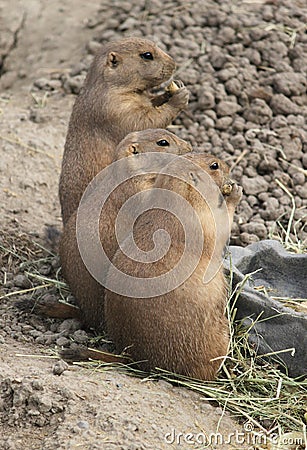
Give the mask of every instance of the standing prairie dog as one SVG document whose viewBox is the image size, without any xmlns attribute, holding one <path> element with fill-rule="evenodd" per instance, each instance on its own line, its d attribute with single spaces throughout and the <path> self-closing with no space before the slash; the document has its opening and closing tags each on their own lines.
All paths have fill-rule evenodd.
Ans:
<svg viewBox="0 0 307 450">
<path fill-rule="evenodd" d="M 168 126 L 181 110 L 185 108 L 188 102 L 188 92 L 181 82 L 177 85 L 172 81 L 164 94 L 155 96 L 149 91 L 168 81 L 174 73 L 175 67 L 175 61 L 151 41 L 139 38 L 128 38 L 106 44 L 97 54 L 89 70 L 83 87 L 75 102 L 71 116 L 65 146 L 60 177 L 59 194 L 64 226 L 71 215 L 77 208 L 82 195 L 90 181 L 105 167 L 113 161 L 115 148 L 122 139 L 130 132 L 152 128 L 164 128 Z"/>
<path fill-rule="evenodd" d="M 80 309 L 79 317 L 86 327 L 102 330 L 104 321 L 103 315 L 104 307 L 104 288 L 90 274 L 84 264 L 79 251 L 76 233 L 76 227 L 77 211 L 75 211 L 69 219 L 64 229 L 60 244 L 60 256 L 63 273 Z M 139 156 L 145 153 L 156 152 L 156 164 L 159 171 L 162 167 L 159 161 L 161 152 L 165 152 L 176 155 L 182 155 L 192 150 L 191 145 L 165 129 L 149 129 L 142 131 L 129 133 L 120 143 L 115 150 L 115 161 L 125 159 L 127 174 L 135 175 L 138 169 L 144 169 L 140 160 Z M 114 230 L 115 222 L 118 211 L 124 202 L 137 192 L 151 187 L 155 180 L 152 174 L 136 176 L 120 185 L 113 191 L 101 211 L 99 223 L 99 230 L 102 244 L 107 255 L 111 260 L 118 247 L 117 240 Z M 96 222 L 91 220 L 91 214 L 97 214 L 96 210 L 92 211 L 95 199 L 99 196 L 99 188 L 95 189 L 86 201 L 88 210 L 86 227 L 87 243 L 95 231 L 91 225 Z M 114 177 L 115 181 L 117 175 L 115 170 Z M 112 166 L 107 169 L 111 170 Z"/>
<path fill-rule="evenodd" d="M 149 254 L 155 249 L 154 235 L 162 229 L 169 233 L 171 242 L 168 250 L 162 258 L 153 262 L 140 262 L 118 249 L 112 261 L 118 269 L 129 276 L 140 279 L 144 294 L 138 298 L 129 294 L 130 282 L 127 278 L 124 284 L 127 294 L 123 295 L 107 289 L 105 297 L 105 318 L 108 335 L 113 341 L 119 353 L 126 349 L 128 354 L 145 370 L 150 370 L 156 367 L 187 376 L 203 380 L 210 380 L 214 378 L 227 351 L 229 342 L 228 323 L 225 314 L 227 287 L 221 263 L 223 250 L 228 238 L 235 207 L 239 201 L 242 193 L 241 188 L 229 181 L 228 166 L 213 156 L 191 153 L 179 159 L 195 163 L 195 167 L 185 169 L 185 164 L 178 165 L 176 175 L 181 176 L 185 181 L 165 175 L 157 176 L 155 187 L 177 193 L 189 203 L 198 216 L 197 221 L 190 213 L 187 207 L 180 208 L 185 216 L 187 231 L 173 214 L 163 209 L 153 209 L 140 216 L 134 228 L 134 240 L 140 250 Z M 161 295 L 149 297 L 150 288 L 146 278 L 154 282 L 156 278 L 169 273 L 175 264 L 179 263 L 184 250 L 187 236 L 194 237 L 198 219 L 203 235 L 203 247 L 196 267 L 186 279 L 176 287 Z M 205 183 L 208 202 L 203 199 L 197 190 Z M 214 270 L 205 284 L 204 280 L 205 274 L 212 266 Z M 224 197 L 222 193 L 224 185 L 233 185 Z M 194 247 L 185 262 L 188 266 L 194 255 Z M 108 281 L 114 282 L 113 278 L 115 272 L 110 269 Z M 171 285 L 176 279 L 172 276 L 167 281 Z M 122 247 L 125 252 L 130 249 L 124 242 Z M 173 197 L 168 205 L 172 211 Z M 208 184 L 208 174 L 212 181 Z"/>
</svg>

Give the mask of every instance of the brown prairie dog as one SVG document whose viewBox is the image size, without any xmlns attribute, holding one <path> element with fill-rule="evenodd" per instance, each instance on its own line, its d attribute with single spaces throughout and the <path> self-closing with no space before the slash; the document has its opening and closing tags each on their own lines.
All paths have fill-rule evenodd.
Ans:
<svg viewBox="0 0 307 450">
<path fill-rule="evenodd" d="M 82 90 L 75 102 L 71 116 L 64 151 L 60 180 L 59 193 L 64 226 L 71 215 L 77 208 L 82 195 L 90 181 L 105 167 L 113 161 L 114 151 L 119 142 L 130 132 L 152 128 L 164 128 L 168 126 L 181 110 L 185 108 L 188 102 L 188 91 L 180 82 L 178 86 L 173 84 L 165 94 L 155 96 L 149 91 L 168 81 L 174 73 L 175 61 L 152 42 L 141 38 L 128 38 L 106 44 L 97 54 L 89 70 Z"/>
<path fill-rule="evenodd" d="M 242 189 L 233 183 L 230 195 L 223 197 L 220 188 L 229 183 L 228 166 L 213 156 L 192 153 L 180 158 L 197 164 L 196 168 L 186 170 L 184 164 L 176 169 L 176 174 L 185 178 L 186 182 L 164 175 L 156 179 L 155 186 L 180 194 L 193 208 L 198 215 L 203 233 L 203 248 L 196 268 L 189 277 L 175 288 L 161 295 L 149 297 L 147 280 L 142 281 L 145 277 L 152 280 L 169 272 L 175 263 L 179 262 L 185 247 L 185 230 L 174 215 L 162 209 L 156 209 L 143 214 L 136 223 L 134 231 L 134 241 L 145 252 L 150 252 L 154 247 L 153 234 L 162 228 L 171 235 L 171 244 L 166 254 L 161 259 L 151 263 L 137 262 L 134 258 L 126 256 L 121 250 L 117 251 L 112 261 L 116 267 L 126 274 L 140 278 L 144 286 L 144 296 L 135 298 L 106 290 L 105 301 L 105 319 L 108 334 L 115 344 L 117 351 L 121 352 L 126 348 L 128 354 L 145 370 L 150 370 L 156 367 L 194 378 L 205 380 L 214 379 L 229 345 L 228 324 L 225 314 L 227 287 L 221 263 L 223 248 L 227 241 L 235 207 L 241 198 Z M 187 210 L 185 217 L 189 226 L 188 236 L 194 235 L 196 223 Z M 210 282 L 204 283 L 204 274 L 212 262 L 216 265 Z M 212 210 L 195 189 L 200 187 L 205 182 L 208 201 Z M 216 184 L 214 189 L 208 189 L 208 174 Z M 193 252 L 188 254 L 187 265 L 193 256 Z M 108 281 L 112 281 L 113 273 L 111 269 Z M 129 280 L 125 286 L 129 293 Z M 126 252 L 128 248 L 124 242 L 123 248 Z M 221 215 L 222 202 L 224 206 L 224 211 Z M 219 254 L 216 258 L 215 246 Z M 223 231 L 218 234 L 220 227 Z"/>
<path fill-rule="evenodd" d="M 81 310 L 81 320 L 87 328 L 93 327 L 99 330 L 103 325 L 103 305 L 104 289 L 90 274 L 86 268 L 80 255 L 76 235 L 76 223 L 77 211 L 71 215 L 64 229 L 60 245 L 60 255 L 63 273 Z M 177 155 L 182 155 L 192 150 L 190 144 L 164 129 L 150 129 L 143 131 L 130 133 L 118 146 L 115 152 L 115 160 L 126 159 L 128 170 L 131 174 L 139 168 L 139 155 L 150 152 L 165 152 Z M 117 248 L 117 241 L 113 229 L 118 210 L 125 201 L 135 193 L 151 186 L 155 181 L 153 177 L 143 175 L 130 180 L 113 191 L 101 212 L 99 223 L 99 229 L 103 246 L 108 256 L 112 258 Z M 88 216 L 88 227 L 86 231 L 89 240 L 94 231 L 90 225 L 92 219 Z M 89 216 L 91 215 L 92 203 L 90 196 L 87 201 L 89 209 Z M 159 162 L 159 158 L 157 155 L 157 164 L 160 171 Z M 94 190 L 93 195 L 100 195 Z"/>
</svg>

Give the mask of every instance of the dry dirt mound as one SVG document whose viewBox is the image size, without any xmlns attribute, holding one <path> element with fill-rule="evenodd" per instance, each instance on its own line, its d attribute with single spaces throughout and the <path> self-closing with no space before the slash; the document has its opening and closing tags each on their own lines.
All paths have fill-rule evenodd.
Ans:
<svg viewBox="0 0 307 450">
<path fill-rule="evenodd" d="M 25 355 L 33 352 L 32 357 L 15 356 L 12 339 L 7 339 L 2 346 L 0 387 L 1 391 L 0 404 L 0 450 L 39 449 L 43 450 L 75 449 L 90 450 L 95 449 L 113 450 L 121 449 L 125 450 L 182 448 L 183 446 L 167 444 L 165 437 L 171 442 L 173 429 L 178 433 L 209 433 L 217 427 L 222 411 L 207 404 L 198 395 L 176 387 L 164 382 L 146 382 L 114 372 L 96 373 L 78 369 L 66 371 L 59 377 L 52 373 L 53 359 L 34 357 L 35 350 L 32 346 L 18 345 L 18 353 Z M 226 415 L 221 423 L 220 432 L 226 436 L 237 427 Z M 19 365 L 18 373 L 12 373 L 12 358 Z M 196 443 L 195 448 L 202 448 Z"/>
</svg>

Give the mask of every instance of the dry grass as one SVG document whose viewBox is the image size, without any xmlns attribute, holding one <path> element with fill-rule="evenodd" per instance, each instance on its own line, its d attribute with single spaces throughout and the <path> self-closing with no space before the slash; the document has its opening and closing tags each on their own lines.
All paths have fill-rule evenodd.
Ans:
<svg viewBox="0 0 307 450">
<path fill-rule="evenodd" d="M 224 411 L 230 411 L 237 420 L 248 423 L 255 433 L 261 433 L 270 439 L 274 435 L 282 436 L 288 432 L 298 432 L 300 437 L 306 435 L 307 404 L 307 380 L 294 379 L 281 372 L 278 367 L 256 354 L 253 348 L 249 345 L 248 338 L 249 329 L 244 328 L 241 322 L 235 320 L 237 299 L 251 274 L 246 276 L 229 295 L 228 312 L 230 327 L 231 342 L 227 358 L 222 366 L 217 380 L 212 382 L 204 382 L 187 378 L 159 369 L 149 375 L 138 370 L 135 365 L 108 364 L 92 361 L 76 364 L 94 371 L 118 370 L 128 374 L 149 380 L 162 379 L 197 392 L 201 394 L 205 400 L 209 400 L 220 405 Z M 52 278 L 40 274 L 38 269 L 41 264 L 49 263 L 54 256 L 21 234 L 17 236 L 6 234 L 0 242 L 2 266 L 8 269 L 26 273 L 33 283 L 33 295 L 38 295 L 37 291 L 52 287 L 58 294 L 60 299 L 65 299 L 68 293 L 66 284 L 61 280 L 59 272 Z M 5 292 L 4 297 L 10 296 L 11 292 Z M 299 245 L 288 240 L 288 244 Z M 22 291 L 16 291 L 13 295 L 18 295 Z M 263 446 L 258 448 L 276 448 Z"/>
<path fill-rule="evenodd" d="M 285 249 L 291 252 L 301 254 L 307 252 L 307 239 L 301 239 L 298 234 L 302 235 L 306 227 L 307 212 L 304 206 L 303 211 L 306 211 L 306 213 L 299 218 L 300 219 L 295 220 L 295 214 L 298 209 L 296 206 L 294 196 L 290 192 L 279 180 L 275 180 L 281 189 L 288 195 L 291 200 L 292 205 L 288 221 L 285 221 L 285 217 L 287 213 L 282 214 L 276 221 L 270 230 L 269 235 L 269 239 L 273 239 L 277 240 L 282 243 Z"/>
</svg>

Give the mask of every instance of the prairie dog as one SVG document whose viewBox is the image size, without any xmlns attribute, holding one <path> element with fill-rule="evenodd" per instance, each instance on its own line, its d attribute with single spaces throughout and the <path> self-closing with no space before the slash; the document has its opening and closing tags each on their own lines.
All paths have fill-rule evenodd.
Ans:
<svg viewBox="0 0 307 450">
<path fill-rule="evenodd" d="M 112 339 L 119 353 L 126 349 L 128 353 L 145 370 L 150 370 L 156 367 L 187 376 L 203 380 L 210 380 L 214 378 L 227 351 L 229 342 L 228 323 L 225 314 L 227 295 L 227 287 L 221 263 L 223 250 L 228 238 L 235 208 L 241 197 L 242 189 L 233 183 L 231 191 L 226 197 L 222 196 L 223 185 L 230 184 L 228 166 L 213 156 L 191 153 L 179 159 L 196 163 L 195 168 L 185 170 L 185 164 L 179 165 L 175 173 L 182 176 L 185 181 L 165 175 L 158 176 L 154 187 L 167 189 L 180 195 L 190 204 L 198 216 L 203 234 L 203 247 L 196 267 L 186 279 L 175 288 L 157 296 L 148 297 L 149 288 L 145 277 L 156 282 L 155 278 L 169 273 L 174 265 L 180 262 L 185 247 L 186 231 L 173 213 L 161 209 L 154 209 L 143 214 L 136 223 L 134 230 L 134 239 L 138 247 L 147 253 L 154 249 L 154 233 L 162 229 L 171 235 L 171 243 L 165 256 L 151 263 L 138 261 L 127 256 L 119 248 L 112 261 L 118 269 L 132 277 L 140 278 L 143 295 L 138 298 L 129 296 L 129 280 L 125 286 L 127 296 L 106 289 L 105 298 L 105 319 L 108 336 Z M 187 210 L 185 214 L 188 236 L 192 236 L 196 231 L 197 222 Z M 204 275 L 210 268 L 212 263 L 214 271 L 210 280 L 204 284 Z M 207 203 L 196 189 L 200 187 L 204 183 L 207 194 Z M 193 257 L 194 248 L 187 258 L 187 266 Z M 110 270 L 109 281 L 113 281 L 114 272 Z M 208 174 L 213 182 L 208 184 Z M 127 251 L 127 247 L 124 241 L 123 249 Z M 176 281 L 173 276 L 168 282 Z M 170 203 L 171 210 L 173 199 Z"/>
<path fill-rule="evenodd" d="M 65 225 L 71 215 L 77 208 L 82 195 L 90 181 L 105 167 L 113 161 L 115 148 L 122 139 L 130 132 L 152 128 L 164 128 L 168 126 L 181 110 L 185 108 L 188 102 L 188 92 L 181 82 L 175 88 L 172 82 L 171 87 L 162 95 L 154 95 L 149 91 L 168 81 L 174 73 L 175 67 L 175 61 L 151 41 L 139 38 L 128 38 L 106 44 L 97 54 L 89 70 L 83 87 L 74 104 L 67 133 L 60 178 L 59 191 L 63 223 Z"/>
<path fill-rule="evenodd" d="M 63 273 L 81 311 L 81 320 L 86 327 L 92 327 L 98 330 L 103 327 L 104 319 L 104 288 L 90 274 L 84 264 L 79 251 L 76 233 L 77 210 L 69 219 L 64 229 L 60 245 L 60 255 Z M 138 168 L 143 169 L 139 156 L 144 153 L 155 152 L 157 167 L 163 168 L 159 162 L 159 155 L 165 152 L 177 155 L 182 155 L 192 150 L 190 144 L 164 129 L 150 129 L 142 131 L 130 133 L 120 142 L 115 151 L 115 160 L 125 159 L 127 173 L 135 174 Z M 150 187 L 156 179 L 150 174 L 137 176 L 114 189 L 101 211 L 99 222 L 99 231 L 104 249 L 108 257 L 112 258 L 118 246 L 114 229 L 115 221 L 118 211 L 124 202 L 137 192 Z M 90 225 L 96 221 L 91 221 L 92 206 L 99 193 L 99 189 L 93 188 L 93 192 L 86 201 L 89 212 L 87 219 L 88 223 L 85 231 L 89 241 L 94 231 Z M 114 176 L 115 182 L 117 175 L 116 170 Z M 92 214 L 98 214 L 95 209 Z"/>
</svg>

